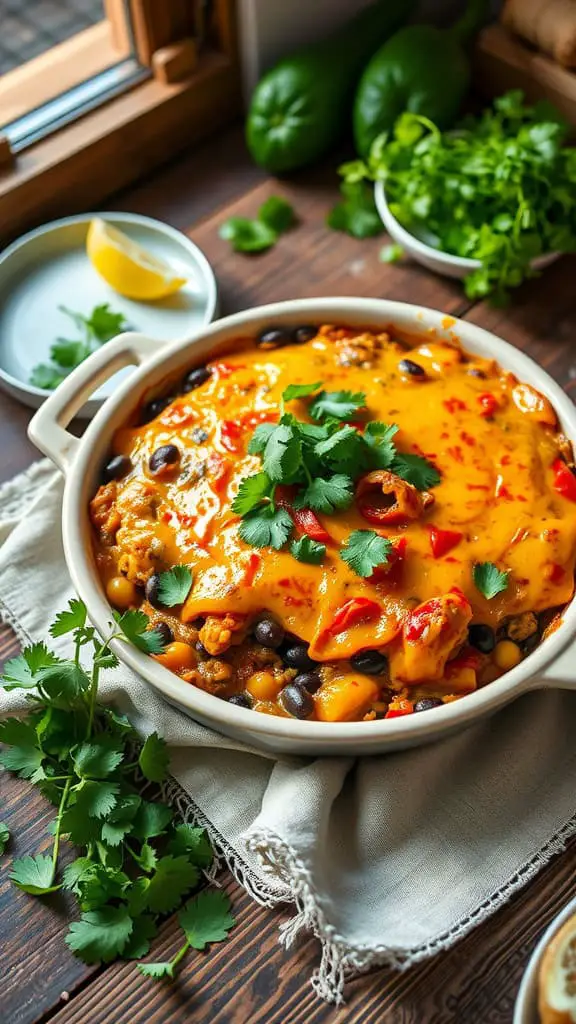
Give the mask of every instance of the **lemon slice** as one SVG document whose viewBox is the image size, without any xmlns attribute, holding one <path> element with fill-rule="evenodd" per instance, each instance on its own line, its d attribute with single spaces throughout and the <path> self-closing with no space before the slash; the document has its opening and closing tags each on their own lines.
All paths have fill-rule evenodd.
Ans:
<svg viewBox="0 0 576 1024">
<path fill-rule="evenodd" d="M 86 251 L 92 265 L 107 283 L 116 291 L 127 298 L 144 301 L 153 301 L 172 295 L 186 283 L 186 278 L 178 277 L 169 265 L 151 254 L 121 231 L 100 218 L 95 218 L 90 223 L 87 236 Z"/>
<path fill-rule="evenodd" d="M 539 974 L 539 1007 L 541 1024 L 576 1024 L 576 915 L 573 915 L 553 938 L 547 948 L 542 961 Z"/>
</svg>

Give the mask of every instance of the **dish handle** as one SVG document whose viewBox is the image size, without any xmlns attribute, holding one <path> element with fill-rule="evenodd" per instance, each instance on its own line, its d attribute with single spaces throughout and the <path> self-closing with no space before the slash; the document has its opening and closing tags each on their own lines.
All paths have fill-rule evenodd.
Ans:
<svg viewBox="0 0 576 1024">
<path fill-rule="evenodd" d="M 545 669 L 541 678 L 543 684 L 548 687 L 566 689 L 576 689 L 576 641 L 571 641 L 560 653 Z"/>
<path fill-rule="evenodd" d="M 80 440 L 66 429 L 71 421 L 96 389 L 122 368 L 131 365 L 142 365 L 158 352 L 160 342 L 137 333 L 127 332 L 107 342 L 77 367 L 44 402 L 29 423 L 28 436 L 38 449 L 50 458 L 62 472 L 66 473 L 73 460 L 75 451 Z"/>
</svg>

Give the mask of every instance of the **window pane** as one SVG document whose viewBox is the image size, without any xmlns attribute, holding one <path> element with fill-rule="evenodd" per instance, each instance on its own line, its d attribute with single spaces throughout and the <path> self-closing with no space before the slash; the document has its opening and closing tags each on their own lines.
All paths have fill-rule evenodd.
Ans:
<svg viewBox="0 0 576 1024">
<path fill-rule="evenodd" d="M 85 29 L 103 20 L 105 16 L 103 0 L 23 0 L 0 0 L 0 74 L 11 71 Z"/>
</svg>

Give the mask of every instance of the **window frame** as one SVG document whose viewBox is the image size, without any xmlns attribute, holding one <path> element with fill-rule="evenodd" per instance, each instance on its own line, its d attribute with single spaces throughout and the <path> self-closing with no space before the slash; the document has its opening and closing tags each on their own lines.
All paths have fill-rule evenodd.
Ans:
<svg viewBox="0 0 576 1024">
<path fill-rule="evenodd" d="M 124 0 L 105 0 L 105 12 L 110 26 L 112 44 L 125 49 L 132 36 L 141 74 L 123 91 L 15 154 L 4 136 L 0 136 L 0 241 L 4 243 L 40 221 L 77 212 L 96 204 L 235 117 L 241 110 L 241 96 L 234 0 L 215 0 L 213 17 L 216 47 L 206 45 L 205 27 L 197 22 L 201 5 L 182 0 L 130 0 L 131 26 L 126 23 Z M 74 36 L 66 45 L 73 49 Z"/>
</svg>

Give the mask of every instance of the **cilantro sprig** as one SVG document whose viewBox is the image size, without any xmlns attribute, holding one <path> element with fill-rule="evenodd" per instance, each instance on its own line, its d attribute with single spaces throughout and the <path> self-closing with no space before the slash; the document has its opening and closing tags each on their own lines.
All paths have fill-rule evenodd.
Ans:
<svg viewBox="0 0 576 1024">
<path fill-rule="evenodd" d="M 87 964 L 110 961 L 116 958 L 139 959 L 148 954 L 162 915 L 177 910 L 186 942 L 168 965 L 142 964 L 142 972 L 153 977 L 172 976 L 188 950 L 224 940 L 233 924 L 228 896 L 218 891 L 203 891 L 190 900 L 214 856 L 204 830 L 175 820 L 170 806 L 139 792 L 135 772 L 156 787 L 168 777 L 169 757 L 165 741 L 154 732 L 142 742 L 126 717 L 97 702 L 100 672 L 118 663 L 109 645 L 113 639 L 125 639 L 151 654 L 163 649 L 162 637 L 141 611 L 129 611 L 118 617 L 110 636 L 103 642 L 88 623 L 84 603 L 73 599 L 66 610 L 58 614 L 49 631 L 54 638 L 71 634 L 74 655 L 68 659 L 57 656 L 43 644 L 35 644 L 7 663 L 0 684 L 7 689 L 24 689 L 30 708 L 27 716 L 0 721 L 0 765 L 34 784 L 56 809 L 51 852 L 14 858 L 8 875 L 15 886 L 34 897 L 64 890 L 72 893 L 78 902 L 80 917 L 71 924 L 65 940 L 70 949 Z M 164 603 L 181 603 L 191 584 L 189 570 L 166 573 Z M 64 839 L 78 847 L 76 858 L 63 869 L 59 850 Z M 0 823 L 0 854 L 11 838 L 7 827 Z M 89 664 L 82 664 L 81 655 L 89 655 Z"/>
<path fill-rule="evenodd" d="M 509 581 L 509 571 L 501 571 L 494 563 L 488 562 L 474 564 L 473 572 L 473 580 L 475 585 L 480 592 L 487 600 L 491 600 L 499 594 L 507 589 Z"/>
<path fill-rule="evenodd" d="M 79 339 L 56 338 L 50 349 L 50 363 L 42 363 L 33 368 L 29 380 L 32 385 L 47 390 L 53 390 L 63 381 L 65 377 L 101 345 L 130 326 L 122 313 L 114 313 L 107 303 L 95 307 L 88 317 L 64 306 L 59 306 L 60 311 L 70 318 L 83 337 Z"/>
<path fill-rule="evenodd" d="M 264 251 L 274 246 L 280 235 L 290 229 L 296 222 L 296 218 L 293 208 L 289 202 L 281 197 L 272 195 L 261 205 L 256 218 L 232 217 L 227 220 L 220 226 L 219 234 L 222 239 L 229 241 L 233 250 L 238 252 L 251 253 Z"/>
<path fill-rule="evenodd" d="M 357 575 L 369 578 L 377 567 L 386 567 L 393 545 L 391 541 L 381 536 L 373 530 L 356 530 L 351 533 L 345 546 L 341 552 L 341 557 Z"/>
</svg>

